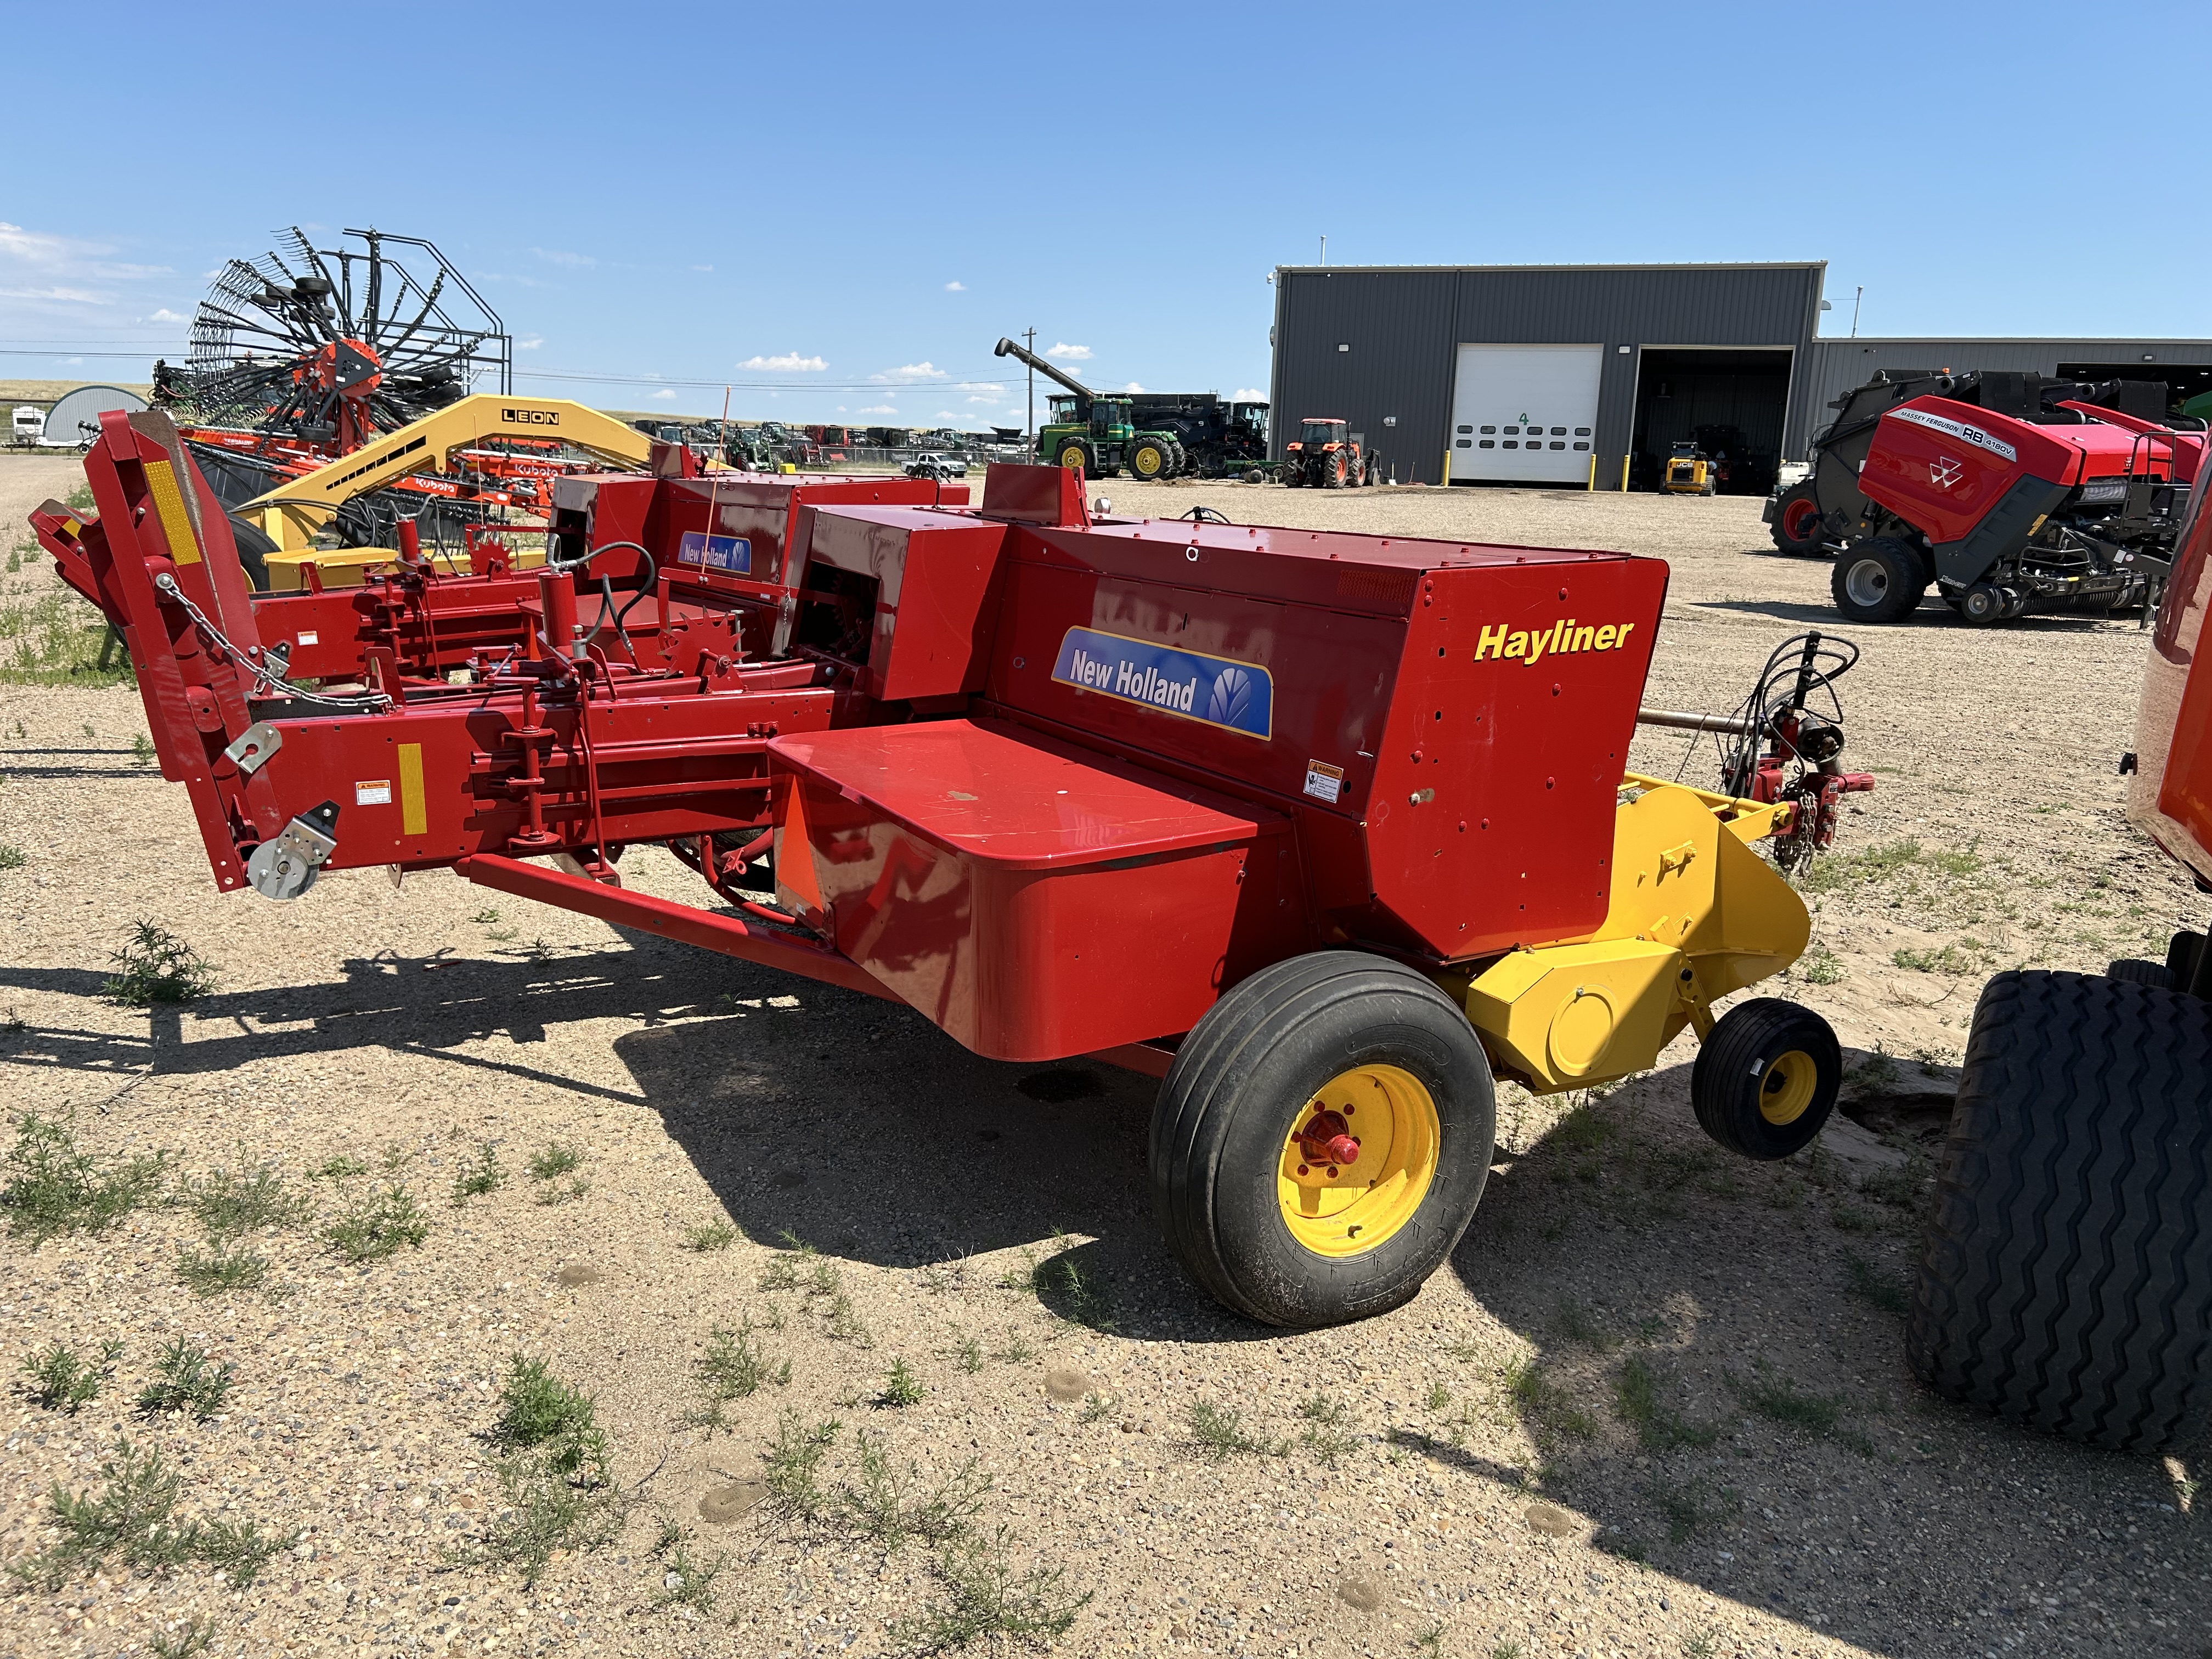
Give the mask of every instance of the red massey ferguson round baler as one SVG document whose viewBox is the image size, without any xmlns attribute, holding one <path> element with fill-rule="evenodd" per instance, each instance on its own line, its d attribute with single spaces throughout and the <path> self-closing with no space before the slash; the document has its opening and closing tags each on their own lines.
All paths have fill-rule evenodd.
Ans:
<svg viewBox="0 0 2212 1659">
<path fill-rule="evenodd" d="M 1960 376 L 1955 396 L 1922 395 L 1881 411 L 1856 483 L 1864 501 L 1832 566 L 1832 592 L 1839 612 L 1854 623 L 1893 623 L 1911 615 L 1932 586 L 1961 620 L 1981 626 L 2041 610 L 2156 605 L 2169 565 L 2173 536 L 2201 465 L 2208 437 L 2069 398 L 2041 409 L 2033 386 L 2006 398 L 1999 392 L 2033 376 Z"/>
<path fill-rule="evenodd" d="M 2185 1443 L 2212 1425 L 2212 959 L 2203 930 L 2175 933 L 2165 962 L 2115 961 L 2105 975 L 2019 969 L 1991 979 L 1976 1009 L 1911 1310 L 1907 1351 L 1915 1370 L 1938 1390 L 2025 1423 L 2092 1443 L 2137 1451 Z M 2212 598 L 2212 518 L 2198 501 L 2191 505 L 2156 623 L 2142 693 L 2135 751 L 2123 757 L 2131 819 L 2212 893 L 2212 670 L 2203 625 Z"/>
<path fill-rule="evenodd" d="M 1869 781 L 1840 772 L 1832 682 L 1854 653 L 1813 636 L 1779 653 L 1740 716 L 1651 715 L 1734 738 L 1728 793 L 1699 792 L 1625 772 L 1668 572 L 1632 556 L 1091 516 L 1079 473 L 994 466 L 981 507 L 935 481 L 697 473 L 679 451 L 657 456 L 653 473 L 562 478 L 545 569 L 518 574 L 495 538 L 475 539 L 466 576 L 403 552 L 358 588 L 255 596 L 243 582 L 224 515 L 161 413 L 108 416 L 86 463 L 96 513 L 46 504 L 32 521 L 65 580 L 106 612 L 128 643 L 165 777 L 185 785 L 219 887 L 301 901 L 325 868 L 432 869 L 911 1006 L 980 1055 L 1027 1063 L 1091 1055 L 1162 1078 L 1150 1152 L 1158 1222 L 1191 1275 L 1234 1310 L 1287 1327 L 1350 1320 L 1401 1304 L 1447 1256 L 1473 1217 L 1492 1158 L 1496 1076 L 1554 1094 L 1642 1071 L 1685 1026 L 1704 1039 L 1691 1092 L 1704 1127 L 1738 1153 L 1778 1158 L 1808 1145 L 1836 1098 L 1840 1053 L 1818 1015 L 1774 998 L 1711 1005 L 1790 964 L 1808 941 L 1807 910 L 1757 844 L 1773 836 L 1785 861 L 1826 841 L 1839 794 Z M 623 851 L 649 842 L 690 865 L 709 890 L 692 906 L 624 886 Z"/>
</svg>

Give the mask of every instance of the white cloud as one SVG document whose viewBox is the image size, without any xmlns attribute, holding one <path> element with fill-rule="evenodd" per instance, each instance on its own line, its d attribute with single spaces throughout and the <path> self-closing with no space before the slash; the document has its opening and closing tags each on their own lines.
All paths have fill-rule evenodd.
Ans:
<svg viewBox="0 0 2212 1659">
<path fill-rule="evenodd" d="M 710 263 L 706 264 L 693 264 L 690 268 L 692 271 L 704 273 L 712 273 L 714 268 Z"/>
<path fill-rule="evenodd" d="M 1094 356 L 1091 349 L 1084 345 L 1057 343 L 1044 354 L 1047 357 L 1079 361 L 1088 361 Z"/>
<path fill-rule="evenodd" d="M 795 352 L 789 352 L 773 356 L 757 355 L 738 364 L 738 368 L 792 372 L 817 372 L 826 370 L 826 361 L 819 356 L 804 356 Z"/>
<path fill-rule="evenodd" d="M 674 390 L 670 388 L 663 388 L 653 392 L 651 395 L 654 399 L 673 399 L 677 395 Z"/>
<path fill-rule="evenodd" d="M 514 343 L 519 350 L 534 350 L 542 347 L 544 341 L 543 337 L 534 335 L 517 339 Z"/>
<path fill-rule="evenodd" d="M 896 407 L 886 404 L 863 407 L 855 412 L 864 415 L 896 415 L 899 413 Z"/>
<path fill-rule="evenodd" d="M 21 227 L 0 220 L 0 256 L 34 264 L 56 264 L 76 252 L 96 251 L 58 236 L 29 231 Z"/>
<path fill-rule="evenodd" d="M 1265 391 L 1255 388 L 1241 388 L 1231 393 L 1231 400 L 1237 402 L 1267 401 L 1267 394 Z"/>
<path fill-rule="evenodd" d="M 938 411 L 934 418 L 947 420 L 952 420 L 959 418 L 956 412 L 949 410 L 942 410 Z"/>
<path fill-rule="evenodd" d="M 180 323 L 187 320 L 185 317 L 165 307 L 159 307 L 146 320 L 152 322 Z"/>
<path fill-rule="evenodd" d="M 963 381 L 957 384 L 953 389 L 965 392 L 981 394 L 987 397 L 1003 396 L 1006 389 L 1003 384 L 990 382 Z"/>
<path fill-rule="evenodd" d="M 594 257 L 562 250 L 550 250 L 532 246 L 530 251 L 538 257 L 550 263 L 569 267 L 588 267 L 596 265 L 598 262 Z"/>
<path fill-rule="evenodd" d="M 43 300 L 79 304 L 100 305 L 109 303 L 109 296 L 93 291 L 69 287 L 55 286 L 43 289 L 0 289 L 0 298 L 20 300 Z"/>
<path fill-rule="evenodd" d="M 926 360 L 919 363 L 904 365 L 892 370 L 869 376 L 872 381 L 908 381 L 945 378 L 945 372 L 936 369 L 933 364 Z"/>
<path fill-rule="evenodd" d="M 965 291 L 964 284 L 957 280 L 947 283 L 945 286 L 945 291 L 951 292 Z"/>
<path fill-rule="evenodd" d="M 1138 382 L 1133 380 L 1125 385 L 1121 389 L 1124 392 L 1132 393 L 1142 393 L 1146 390 Z"/>
</svg>

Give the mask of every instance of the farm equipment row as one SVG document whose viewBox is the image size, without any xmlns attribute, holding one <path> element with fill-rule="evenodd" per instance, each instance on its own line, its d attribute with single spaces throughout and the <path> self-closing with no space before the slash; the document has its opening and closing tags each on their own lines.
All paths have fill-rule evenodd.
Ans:
<svg viewBox="0 0 2212 1659">
<path fill-rule="evenodd" d="M 557 477 L 544 564 L 526 573 L 513 543 L 478 532 L 462 574 L 407 546 L 357 588 L 255 596 L 241 574 L 228 518 L 166 415 L 107 416 L 86 465 L 96 513 L 46 504 L 32 522 L 64 579 L 118 627 L 130 650 L 165 777 L 184 785 L 219 888 L 297 899 L 328 869 L 453 869 L 467 879 L 908 1006 L 978 1054 L 1024 1063 L 1093 1054 L 1163 1079 L 1151 1150 L 1158 1218 L 1191 1275 L 1232 1309 L 1282 1326 L 1333 1323 L 1401 1304 L 1453 1249 L 1480 1198 L 1493 1147 L 1495 1076 L 1550 1094 L 1642 1071 L 1685 1028 L 1701 1036 L 1692 1102 L 1713 1136 L 1750 1157 L 1780 1158 L 1808 1144 L 1836 1099 L 1840 1050 L 1817 1014 L 1765 997 L 1715 1016 L 1715 1000 L 1784 969 L 1806 946 L 1808 912 L 1758 844 L 1826 842 L 1844 790 L 1834 683 L 1849 654 L 1818 640 L 1785 653 L 1740 713 L 1710 723 L 1733 739 L 1727 790 L 1697 791 L 1624 771 L 1668 582 L 1665 564 L 1635 556 L 1091 515 L 1080 469 L 994 466 L 980 508 L 938 480 L 705 475 L 682 446 L 656 446 L 647 472 Z M 650 842 L 699 874 L 707 904 L 678 904 L 625 886 L 621 862 Z"/>
</svg>

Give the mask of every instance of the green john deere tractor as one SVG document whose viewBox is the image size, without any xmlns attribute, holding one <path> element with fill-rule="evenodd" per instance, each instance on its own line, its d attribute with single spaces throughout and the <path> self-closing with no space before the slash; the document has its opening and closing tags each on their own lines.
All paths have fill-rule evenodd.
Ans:
<svg viewBox="0 0 2212 1659">
<path fill-rule="evenodd" d="M 1000 340 L 995 355 L 1016 358 L 1066 388 L 1066 394 L 1050 398 L 1051 418 L 1037 433 L 1036 453 L 1041 461 L 1071 468 L 1079 467 L 1086 477 L 1114 477 L 1126 468 L 1133 477 L 1146 481 L 1171 477 L 1183 469 L 1187 459 L 1175 434 L 1163 431 L 1139 431 L 1133 426 L 1129 400 L 1094 392 L 1056 367 L 1007 338 Z"/>
</svg>

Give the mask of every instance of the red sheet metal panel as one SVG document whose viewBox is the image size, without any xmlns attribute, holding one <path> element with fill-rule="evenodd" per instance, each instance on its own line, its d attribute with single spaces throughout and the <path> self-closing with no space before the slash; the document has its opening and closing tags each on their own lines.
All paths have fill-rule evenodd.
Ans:
<svg viewBox="0 0 2212 1659">
<path fill-rule="evenodd" d="M 1188 1030 L 1218 996 L 1237 940 L 1240 901 L 1249 893 L 1270 923 L 1284 896 L 1275 878 L 1284 821 L 1111 759 L 994 724 L 957 720 L 785 737 L 770 744 L 772 765 L 793 777 L 801 799 L 777 838 L 776 863 L 786 889 L 796 890 L 791 866 L 804 859 L 838 949 L 970 1048 L 989 1057 L 1028 1061 L 1107 1048 Z M 1248 889 L 1244 873 L 1263 841 L 1261 882 Z"/>
</svg>

